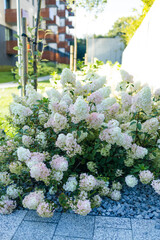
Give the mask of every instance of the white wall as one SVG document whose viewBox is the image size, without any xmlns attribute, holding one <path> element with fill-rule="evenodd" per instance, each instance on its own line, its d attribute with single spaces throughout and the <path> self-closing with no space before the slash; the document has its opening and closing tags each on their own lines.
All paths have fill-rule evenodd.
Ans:
<svg viewBox="0 0 160 240">
<path fill-rule="evenodd" d="M 133 75 L 135 80 L 141 81 L 143 84 L 148 83 L 153 89 L 160 88 L 160 32 L 160 0 L 155 0 L 155 1 L 142 23 L 136 32 L 123 53 L 122 66 L 125 69 Z"/>
<path fill-rule="evenodd" d="M 106 63 L 107 60 L 112 61 L 113 63 L 117 61 L 120 63 L 121 63 L 122 53 L 124 49 L 124 45 L 120 38 L 118 37 L 114 38 L 98 38 L 94 39 L 90 38 L 88 40 L 88 61 L 91 62 L 95 57 L 100 60 Z"/>
</svg>

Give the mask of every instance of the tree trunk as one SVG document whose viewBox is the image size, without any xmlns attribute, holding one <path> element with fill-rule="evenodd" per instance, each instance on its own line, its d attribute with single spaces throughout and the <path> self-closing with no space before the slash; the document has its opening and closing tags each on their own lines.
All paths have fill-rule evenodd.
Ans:
<svg viewBox="0 0 160 240">
<path fill-rule="evenodd" d="M 33 44 L 33 59 L 34 57 L 33 62 L 34 78 L 34 87 L 36 91 L 37 89 L 37 52 L 38 48 L 37 45 L 38 31 L 40 19 L 40 12 L 42 0 L 38 0 L 38 5 L 37 14 L 36 23 L 35 34 L 35 38 Z"/>
<path fill-rule="evenodd" d="M 77 28 L 76 23 L 77 25 L 76 20 L 77 22 L 76 17 L 76 6 L 74 11 L 75 17 L 75 26 L 74 30 L 75 28 L 74 39 L 74 72 L 76 72 L 77 68 L 77 39 L 76 28 L 76 26 Z"/>
<path fill-rule="evenodd" d="M 26 93 L 26 87 L 28 76 L 28 57 L 27 44 L 27 40 L 26 36 L 23 36 L 22 39 L 22 52 L 23 68 L 22 74 L 23 84 L 23 94 L 25 97 Z M 22 30 L 23 34 L 27 35 L 27 23 L 26 18 L 22 18 Z"/>
</svg>

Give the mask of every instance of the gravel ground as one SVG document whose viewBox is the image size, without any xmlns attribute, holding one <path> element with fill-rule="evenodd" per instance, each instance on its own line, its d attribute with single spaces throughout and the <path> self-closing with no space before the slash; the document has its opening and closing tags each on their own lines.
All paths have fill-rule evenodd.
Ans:
<svg viewBox="0 0 160 240">
<path fill-rule="evenodd" d="M 105 197 L 102 201 L 101 206 L 92 210 L 89 215 L 96 216 L 100 216 L 121 217 L 131 218 L 146 219 L 154 219 L 158 220 L 157 225 L 158 223 L 158 227 L 160 230 L 160 195 L 157 194 L 150 185 L 144 185 L 140 183 L 138 185 L 133 188 L 130 188 L 126 186 L 124 186 L 122 191 L 121 192 L 122 196 L 121 200 L 117 201 L 114 201 L 109 198 Z M 52 197 L 51 196 L 47 198 L 53 201 L 59 205 L 57 201 L 57 197 L 56 196 Z M 63 211 L 62 207 L 60 207 L 55 210 L 58 212 L 63 212 Z M 72 213 L 74 211 L 69 210 L 68 213 Z M 18 209 L 23 209 L 22 207 L 18 207 Z"/>
<path fill-rule="evenodd" d="M 104 198 L 100 207 L 93 209 L 90 215 L 98 215 L 107 216 L 120 217 L 124 217 L 144 219 L 160 219 L 160 195 L 157 194 L 150 185 L 148 185 L 138 184 L 136 187 L 132 188 L 125 186 L 122 191 L 122 199 L 116 202 L 108 198 Z"/>
</svg>

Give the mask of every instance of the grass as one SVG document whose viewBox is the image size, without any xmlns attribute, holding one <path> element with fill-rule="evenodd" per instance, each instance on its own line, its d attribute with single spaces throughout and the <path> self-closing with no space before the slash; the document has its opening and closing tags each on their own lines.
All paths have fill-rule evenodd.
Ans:
<svg viewBox="0 0 160 240">
<path fill-rule="evenodd" d="M 15 82 L 17 81 L 15 80 L 12 73 L 10 72 L 0 72 L 0 83 Z"/>
<path fill-rule="evenodd" d="M 8 131 L 10 127 L 6 119 L 7 115 L 9 115 L 9 106 L 12 101 L 12 93 L 19 95 L 19 90 L 16 88 L 7 88 L 1 89 L 0 87 L 0 128 L 2 128 Z M 51 85 L 49 81 L 38 82 L 38 90 L 39 90 L 43 93 L 46 87 L 51 87 Z"/>
</svg>

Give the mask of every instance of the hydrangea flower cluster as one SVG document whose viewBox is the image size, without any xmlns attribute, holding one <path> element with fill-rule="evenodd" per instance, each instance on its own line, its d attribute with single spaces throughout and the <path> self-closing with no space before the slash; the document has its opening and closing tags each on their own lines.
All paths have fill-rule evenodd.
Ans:
<svg viewBox="0 0 160 240">
<path fill-rule="evenodd" d="M 119 70 L 117 65 L 104 64 L 99 66 L 88 66 L 80 72 L 75 75 L 68 69 L 64 69 L 57 88 L 47 89 L 44 96 L 34 90 L 29 83 L 26 89 L 26 96 L 22 97 L 14 96 L 14 100 L 10 107 L 10 112 L 13 124 L 17 133 L 14 137 L 9 137 L 0 130 L 0 136 L 3 140 L 0 149 L 0 199 L 0 214 L 10 214 L 19 204 L 25 208 L 36 210 L 38 215 L 42 217 L 52 217 L 57 206 L 54 202 L 55 197 L 60 206 L 66 210 L 71 209 L 76 213 L 85 216 L 95 207 L 100 206 L 103 197 L 108 197 L 117 202 L 121 197 L 121 191 L 124 183 L 133 189 L 138 183 L 138 179 L 143 184 L 151 184 L 156 193 L 160 195 L 160 95 L 158 90 L 153 93 L 149 87 L 133 81 L 133 76 L 122 69 Z"/>
<path fill-rule="evenodd" d="M 153 172 L 152 174 L 151 171 L 147 170 L 142 170 L 144 171 L 140 171 L 139 177 L 141 182 L 144 184 L 148 184 L 151 183 L 151 182 L 154 178 Z"/>
</svg>

